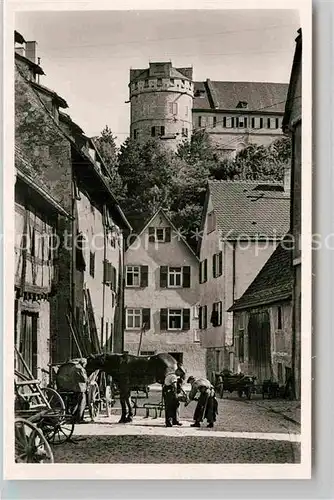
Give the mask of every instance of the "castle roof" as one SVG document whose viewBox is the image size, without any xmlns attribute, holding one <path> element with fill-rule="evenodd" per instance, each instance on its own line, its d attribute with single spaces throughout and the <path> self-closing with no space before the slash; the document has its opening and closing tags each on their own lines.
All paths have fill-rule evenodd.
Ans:
<svg viewBox="0 0 334 500">
<path fill-rule="evenodd" d="M 156 66 L 162 68 L 163 74 L 161 76 L 164 77 L 179 79 L 183 79 L 192 80 L 192 75 L 193 71 L 192 68 L 174 68 L 170 62 L 164 63 L 150 63 L 150 67 L 145 69 L 130 69 L 130 81 L 131 83 L 135 81 L 146 79 L 153 76 L 151 69 Z M 159 76 L 161 75 L 155 75 Z"/>
<path fill-rule="evenodd" d="M 240 82 L 218 81 L 212 81 L 208 79 L 206 82 L 194 82 L 194 100 L 193 109 L 214 110 L 233 110 L 245 108 L 249 111 L 256 111 L 262 109 L 268 112 L 275 112 L 284 113 L 285 105 L 288 89 L 288 84 L 280 83 L 258 82 Z"/>
</svg>

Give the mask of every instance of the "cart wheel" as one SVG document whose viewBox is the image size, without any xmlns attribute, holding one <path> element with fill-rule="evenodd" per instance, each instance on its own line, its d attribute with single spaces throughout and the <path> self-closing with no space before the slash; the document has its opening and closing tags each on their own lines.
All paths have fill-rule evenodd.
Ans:
<svg viewBox="0 0 334 500">
<path fill-rule="evenodd" d="M 72 415 L 62 416 L 55 422 L 51 423 L 48 418 L 45 422 L 43 419 L 42 426 L 43 432 L 48 442 L 54 445 L 65 443 L 67 441 L 69 441 L 72 436 L 75 426 Z"/>
<path fill-rule="evenodd" d="M 98 385 L 96 382 L 95 382 L 90 385 L 89 390 L 89 399 L 88 403 L 91 417 L 93 421 L 98 417 L 100 410 L 101 403 L 100 392 Z"/>
<path fill-rule="evenodd" d="M 57 414 L 61 415 L 65 415 L 65 405 L 64 401 L 60 395 L 55 389 L 48 387 L 44 388 L 42 388 L 42 391 L 45 397 L 49 403 L 51 407 Z"/>
<path fill-rule="evenodd" d="M 54 458 L 51 448 L 42 431 L 29 421 L 18 417 L 15 421 L 15 463 L 54 463 Z"/>
</svg>

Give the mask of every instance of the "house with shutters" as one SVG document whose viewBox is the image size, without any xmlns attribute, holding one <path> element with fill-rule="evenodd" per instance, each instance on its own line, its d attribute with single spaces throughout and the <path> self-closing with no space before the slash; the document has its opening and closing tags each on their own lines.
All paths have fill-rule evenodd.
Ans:
<svg viewBox="0 0 334 500">
<path fill-rule="evenodd" d="M 163 209 L 159 209 L 135 238 L 125 252 L 125 325 L 124 342 L 125 350 L 132 354 L 150 355 L 160 352 L 167 352 L 173 355 L 176 360 L 183 363 L 188 373 L 197 376 L 203 376 L 205 372 L 205 350 L 200 344 L 199 338 L 198 297 L 199 290 L 198 281 L 198 258 L 172 223 Z"/>
<path fill-rule="evenodd" d="M 235 349 L 233 333 L 233 312 L 228 309 L 241 297 L 273 252 L 281 238 L 285 235 L 289 228 L 290 197 L 289 170 L 287 170 L 284 184 L 254 181 L 209 181 L 208 183 L 201 227 L 199 278 L 200 283 L 199 288 L 199 320 L 201 344 L 207 351 L 207 376 L 213 381 L 215 373 L 225 368 L 235 371 Z"/>
</svg>

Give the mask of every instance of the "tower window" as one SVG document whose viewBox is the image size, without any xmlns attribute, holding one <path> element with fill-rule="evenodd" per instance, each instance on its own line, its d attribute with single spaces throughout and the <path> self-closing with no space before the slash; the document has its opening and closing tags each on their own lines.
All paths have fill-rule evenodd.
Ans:
<svg viewBox="0 0 334 500">
<path fill-rule="evenodd" d="M 213 118 L 213 127 L 216 127 L 217 122 L 217 118 L 215 115 Z"/>
<path fill-rule="evenodd" d="M 136 129 L 134 129 L 133 134 L 133 138 L 136 139 L 138 138 L 138 130 Z"/>
<path fill-rule="evenodd" d="M 275 128 L 278 129 L 279 127 L 279 120 L 277 117 L 275 120 Z"/>
<path fill-rule="evenodd" d="M 263 128 L 263 118 L 260 118 L 260 128 Z"/>
<path fill-rule="evenodd" d="M 174 79 L 170 79 L 170 84 L 173 85 L 174 85 L 175 81 Z"/>
<path fill-rule="evenodd" d="M 255 128 L 255 118 L 251 118 L 251 128 Z"/>
</svg>

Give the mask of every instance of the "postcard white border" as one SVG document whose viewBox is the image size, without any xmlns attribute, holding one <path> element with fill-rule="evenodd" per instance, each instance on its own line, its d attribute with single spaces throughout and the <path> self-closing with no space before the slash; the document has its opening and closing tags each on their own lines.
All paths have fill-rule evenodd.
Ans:
<svg viewBox="0 0 334 500">
<path fill-rule="evenodd" d="M 311 0 L 283 0 L 276 2 L 269 0 L 214 0 L 210 1 L 192 0 L 169 0 L 167 7 L 164 0 L 153 0 L 75 1 L 53 1 L 41 0 L 33 2 L 23 0 L 19 2 L 8 0 L 4 14 L 5 23 L 4 64 L 6 78 L 4 82 L 5 123 L 4 132 L 4 159 L 5 157 L 3 184 L 4 214 L 4 253 L 5 257 L 4 274 L 4 322 L 3 327 L 4 337 L 4 402 L 3 408 L 4 426 L 4 479 L 148 479 L 153 480 L 168 479 L 309 479 L 311 475 L 311 342 L 312 335 L 311 320 L 312 295 L 311 286 L 312 197 L 312 107 L 312 7 Z M 303 34 L 302 103 L 302 158 L 303 164 L 302 197 L 302 356 L 301 447 L 301 464 L 221 464 L 216 465 L 206 464 L 53 464 L 43 464 L 39 465 L 14 463 L 13 428 L 13 414 L 14 397 L 12 384 L 13 350 L 14 259 L 10 258 L 14 244 L 14 184 L 15 180 L 14 167 L 14 50 L 13 45 L 14 11 L 79 10 L 173 10 L 189 9 L 299 9 Z"/>
</svg>

